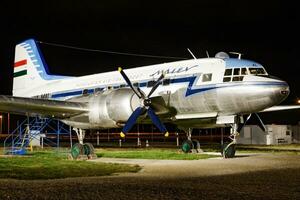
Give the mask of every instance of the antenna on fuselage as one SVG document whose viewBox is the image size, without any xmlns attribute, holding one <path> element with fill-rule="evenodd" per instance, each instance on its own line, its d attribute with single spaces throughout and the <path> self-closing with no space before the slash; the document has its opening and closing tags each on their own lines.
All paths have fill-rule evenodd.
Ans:
<svg viewBox="0 0 300 200">
<path fill-rule="evenodd" d="M 238 55 L 238 59 L 242 59 L 241 58 L 242 53 L 236 52 L 228 52 L 231 54 Z"/>
<path fill-rule="evenodd" d="M 209 53 L 206 49 L 206 52 L 207 58 L 210 58 Z"/>
<path fill-rule="evenodd" d="M 195 60 L 197 59 L 189 48 L 187 48 L 187 49 L 192 56 Z"/>
</svg>

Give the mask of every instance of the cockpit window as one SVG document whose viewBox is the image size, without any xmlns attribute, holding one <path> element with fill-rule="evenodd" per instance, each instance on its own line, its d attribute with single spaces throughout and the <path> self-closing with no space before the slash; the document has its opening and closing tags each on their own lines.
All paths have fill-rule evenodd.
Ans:
<svg viewBox="0 0 300 200">
<path fill-rule="evenodd" d="M 224 74 L 225 76 L 229 76 L 232 75 L 232 69 L 226 69 L 225 73 Z"/>
<path fill-rule="evenodd" d="M 240 68 L 235 68 L 234 71 L 234 75 L 240 75 Z"/>
<path fill-rule="evenodd" d="M 266 75 L 266 71 L 262 68 L 249 68 L 249 70 L 250 74 L 255 75 Z"/>
<path fill-rule="evenodd" d="M 212 80 L 212 74 L 210 73 L 208 74 L 203 74 L 202 78 L 202 82 L 207 82 Z"/>
<path fill-rule="evenodd" d="M 234 68 L 232 69 L 226 69 L 224 74 L 223 81 L 224 82 L 228 82 L 243 81 L 244 75 L 248 75 L 247 68 Z"/>
<path fill-rule="evenodd" d="M 235 76 L 237 77 L 233 77 L 232 81 L 243 81 L 243 78 L 245 77 L 241 76 Z"/>
<path fill-rule="evenodd" d="M 247 75 L 248 74 L 247 69 L 248 68 L 242 68 L 241 71 L 241 75 Z"/>
</svg>

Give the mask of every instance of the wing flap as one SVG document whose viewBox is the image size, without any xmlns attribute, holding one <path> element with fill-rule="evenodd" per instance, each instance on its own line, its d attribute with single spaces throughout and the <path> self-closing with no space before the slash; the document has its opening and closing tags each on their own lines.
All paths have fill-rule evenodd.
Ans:
<svg viewBox="0 0 300 200">
<path fill-rule="evenodd" d="M 187 119 L 194 119 L 209 118 L 215 117 L 219 114 L 216 112 L 211 112 L 209 113 L 200 113 L 184 114 L 179 114 L 174 117 L 178 120 Z"/>
<path fill-rule="evenodd" d="M 39 99 L 19 97 L 0 95 L 0 111 L 5 112 L 24 115 L 35 116 L 37 115 L 47 117 L 52 117 L 62 119 L 68 118 L 72 116 L 78 115 L 89 111 L 85 103 L 76 102 L 60 101 L 55 100 Z"/>
</svg>

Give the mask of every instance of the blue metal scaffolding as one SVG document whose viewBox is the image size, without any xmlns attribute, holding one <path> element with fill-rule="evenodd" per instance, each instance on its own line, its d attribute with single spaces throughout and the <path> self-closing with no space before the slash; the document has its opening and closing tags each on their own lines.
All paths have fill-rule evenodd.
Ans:
<svg viewBox="0 0 300 200">
<path fill-rule="evenodd" d="M 10 133 L 9 134 L 4 141 L 4 154 L 9 154 L 22 155 L 26 154 L 29 145 L 34 139 L 38 139 L 42 136 L 44 136 L 41 142 L 42 147 L 44 146 L 55 147 L 60 148 L 60 135 L 64 134 L 70 135 L 70 142 L 72 147 L 71 128 L 60 121 L 55 119 L 50 118 L 30 117 L 26 117 L 28 118 L 18 124 L 17 128 Z M 53 137 L 47 137 L 51 135 Z"/>
</svg>

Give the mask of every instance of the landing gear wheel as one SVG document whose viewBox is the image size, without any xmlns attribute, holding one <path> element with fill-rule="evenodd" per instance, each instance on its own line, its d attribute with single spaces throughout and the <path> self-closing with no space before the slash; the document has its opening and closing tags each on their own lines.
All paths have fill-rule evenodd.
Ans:
<svg viewBox="0 0 300 200">
<path fill-rule="evenodd" d="M 221 151 L 223 158 L 233 158 L 235 156 L 236 148 L 236 144 L 234 143 L 224 143 L 223 147 L 222 148 L 222 153 Z"/>
<path fill-rule="evenodd" d="M 92 144 L 90 143 L 85 143 L 84 145 L 83 143 L 84 153 L 84 154 L 88 156 L 94 154 L 94 148 Z"/>
<path fill-rule="evenodd" d="M 182 147 L 181 148 L 184 153 L 188 153 L 191 152 L 192 148 L 193 150 L 193 142 L 190 140 L 186 140 L 182 145 Z"/>
<path fill-rule="evenodd" d="M 71 149 L 71 155 L 73 159 L 77 159 L 80 155 L 84 155 L 84 148 L 82 144 L 77 143 L 73 145 Z"/>
<path fill-rule="evenodd" d="M 193 148 L 197 150 L 200 149 L 200 142 L 197 140 L 192 140 L 193 144 Z"/>
</svg>

